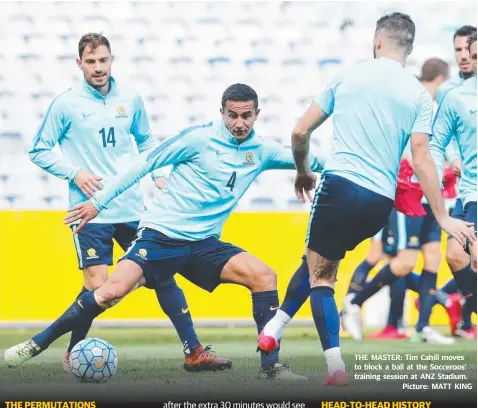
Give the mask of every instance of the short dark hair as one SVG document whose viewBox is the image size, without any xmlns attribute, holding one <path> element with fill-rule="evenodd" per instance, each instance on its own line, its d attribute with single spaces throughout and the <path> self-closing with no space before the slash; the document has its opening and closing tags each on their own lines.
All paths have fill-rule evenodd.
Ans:
<svg viewBox="0 0 478 408">
<path fill-rule="evenodd" d="M 477 32 L 477 28 L 473 26 L 467 25 L 460 27 L 455 33 L 453 39 L 454 42 L 456 38 L 456 37 L 460 36 L 461 37 L 467 37 L 471 35 L 472 34 Z"/>
<path fill-rule="evenodd" d="M 449 65 L 444 61 L 438 58 L 433 58 L 426 60 L 422 67 L 420 80 L 428 82 L 433 80 L 440 76 L 447 77 L 449 73 Z"/>
<path fill-rule="evenodd" d="M 403 13 L 396 12 L 390 13 L 383 16 L 377 21 L 375 35 L 380 31 L 386 31 L 386 37 L 395 43 L 400 48 L 405 48 L 409 53 L 412 47 L 415 37 L 415 24 L 409 15 Z"/>
<path fill-rule="evenodd" d="M 471 45 L 475 42 L 477 41 L 477 33 L 475 30 L 475 32 L 469 35 L 467 39 L 468 50 L 469 48 L 470 50 Z"/>
<path fill-rule="evenodd" d="M 224 109 L 227 101 L 242 101 L 246 102 L 249 101 L 253 101 L 256 109 L 258 108 L 258 97 L 256 92 L 250 86 L 243 84 L 238 83 L 230 86 L 223 92 L 221 104 Z"/>
<path fill-rule="evenodd" d="M 89 33 L 82 36 L 79 42 L 78 48 L 80 60 L 81 59 L 85 48 L 88 44 L 92 50 L 93 50 L 102 45 L 106 46 L 111 55 L 111 49 L 110 44 L 107 38 L 100 33 Z"/>
</svg>

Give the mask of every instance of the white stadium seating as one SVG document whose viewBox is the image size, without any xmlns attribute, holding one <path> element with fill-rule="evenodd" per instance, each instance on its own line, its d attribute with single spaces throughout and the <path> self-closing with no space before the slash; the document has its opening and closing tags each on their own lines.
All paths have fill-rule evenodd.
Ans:
<svg viewBox="0 0 478 408">
<path fill-rule="evenodd" d="M 156 138 L 161 142 L 187 126 L 219 118 L 220 95 L 231 83 L 244 82 L 255 88 L 259 95 L 262 112 L 257 123 L 257 132 L 288 145 L 293 126 L 312 100 L 330 80 L 351 64 L 371 57 L 372 37 L 376 19 L 386 12 L 395 11 L 393 5 L 376 2 L 10 2 L 1 2 L 0 10 L 0 208 L 65 209 L 68 203 L 66 182 L 48 175 L 29 162 L 28 152 L 36 131 L 53 97 L 82 79 L 75 62 L 79 37 L 90 31 L 102 32 L 109 38 L 116 60 L 113 66 L 113 74 L 119 82 L 128 82 L 143 95 Z M 407 67 L 417 75 L 421 65 L 429 57 L 445 58 L 455 72 L 452 38 L 454 30 L 476 16 L 476 4 L 472 2 L 446 3 L 408 2 L 397 4 L 402 12 L 409 13 L 417 24 L 416 45 Z M 238 208 L 245 211 L 278 210 L 304 211 L 310 207 L 297 202 L 293 192 L 293 171 L 263 174 L 246 194 Z M 314 135 L 311 145 L 314 151 L 330 151 L 331 126 L 327 124 Z M 145 179 L 145 191 L 148 200 L 154 193 L 154 186 Z"/>
</svg>

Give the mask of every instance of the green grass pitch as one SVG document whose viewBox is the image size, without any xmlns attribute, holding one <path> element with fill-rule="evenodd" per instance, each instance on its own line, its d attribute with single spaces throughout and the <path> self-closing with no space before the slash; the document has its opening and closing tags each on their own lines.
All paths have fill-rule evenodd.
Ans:
<svg viewBox="0 0 478 408">
<path fill-rule="evenodd" d="M 117 374 L 106 384 L 81 384 L 73 376 L 62 372 L 61 363 L 70 335 L 62 337 L 43 353 L 21 367 L 8 368 L 2 363 L 0 370 L 0 393 L 2 400 L 31 399 L 64 400 L 111 400 L 123 402 L 144 401 L 180 401 L 205 400 L 263 401 L 271 398 L 277 401 L 348 400 L 368 399 L 379 400 L 395 399 L 452 401 L 459 397 L 462 402 L 468 399 L 476 400 L 476 343 L 471 341 L 458 341 L 454 346 L 441 346 L 422 343 L 417 344 L 406 341 L 366 341 L 358 342 L 346 338 L 341 340 L 342 352 L 350 374 L 350 384 L 346 387 L 323 387 L 322 382 L 325 371 L 325 364 L 320 343 L 314 327 L 289 327 L 282 342 L 281 361 L 290 363 L 293 370 L 309 377 L 309 381 L 301 383 L 279 383 L 275 381 L 258 379 L 259 357 L 256 351 L 256 333 L 253 327 L 210 328 L 198 327 L 198 335 L 204 345 L 212 344 L 217 354 L 233 359 L 233 369 L 224 372 L 188 373 L 182 369 L 183 359 L 182 347 L 172 328 L 93 328 L 88 336 L 102 338 L 110 342 L 118 351 L 119 367 Z M 460 355 L 465 358 L 467 381 L 456 381 L 473 383 L 473 390 L 413 391 L 402 391 L 401 381 L 354 380 L 355 355 L 372 353 Z M 30 338 L 34 330 L 0 330 L 0 353 L 10 346 Z M 414 381 L 425 385 L 431 381 Z M 382 364 L 395 362 L 374 361 Z"/>
</svg>

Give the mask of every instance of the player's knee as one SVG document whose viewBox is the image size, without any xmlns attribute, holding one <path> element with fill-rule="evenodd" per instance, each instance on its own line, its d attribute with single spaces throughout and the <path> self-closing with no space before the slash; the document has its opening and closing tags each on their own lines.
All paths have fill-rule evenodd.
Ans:
<svg viewBox="0 0 478 408">
<path fill-rule="evenodd" d="M 438 272 L 440 265 L 441 261 L 441 257 L 433 255 L 435 256 L 427 258 L 424 260 L 424 264 L 423 269 L 424 269 L 431 272 Z"/>
<path fill-rule="evenodd" d="M 105 306 L 111 307 L 115 304 L 129 292 L 130 288 L 123 282 L 115 280 L 108 280 L 97 292 Z"/>
<path fill-rule="evenodd" d="M 83 270 L 84 280 L 84 286 L 89 290 L 95 290 L 99 288 L 107 281 L 108 277 L 108 271 L 106 265 L 95 265 L 86 268 Z"/>
<path fill-rule="evenodd" d="M 417 255 L 413 253 L 406 251 L 401 251 L 398 255 L 391 263 L 391 268 L 393 273 L 397 276 L 401 277 L 405 276 L 412 271 L 416 264 L 417 260 Z"/>
<path fill-rule="evenodd" d="M 424 260 L 424 264 L 423 269 L 432 272 L 437 272 L 440 266 L 441 260 L 441 251 L 439 242 L 426 243 L 422 248 L 422 251 Z"/>
<path fill-rule="evenodd" d="M 87 289 L 91 290 L 95 290 L 100 288 L 106 281 L 107 280 L 107 276 L 103 276 L 99 275 L 94 278 L 95 279 L 90 279 L 88 283 L 89 283 Z"/>
<path fill-rule="evenodd" d="M 254 292 L 260 292 L 264 291 L 277 290 L 277 276 L 274 270 L 267 266 L 268 265 L 264 265 L 257 269 L 256 269 L 252 280 L 250 285 L 250 289 Z"/>
<path fill-rule="evenodd" d="M 451 270 L 454 271 L 460 270 L 467 266 L 469 262 L 469 258 L 465 251 L 459 246 L 451 244 L 447 246 L 446 259 L 448 264 Z"/>
</svg>

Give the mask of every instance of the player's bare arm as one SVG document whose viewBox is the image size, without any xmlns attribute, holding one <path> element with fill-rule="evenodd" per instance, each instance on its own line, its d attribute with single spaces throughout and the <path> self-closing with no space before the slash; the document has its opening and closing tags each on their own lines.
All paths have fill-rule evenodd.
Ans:
<svg viewBox="0 0 478 408">
<path fill-rule="evenodd" d="M 477 241 L 472 231 L 473 223 L 465 222 L 449 217 L 441 192 L 435 164 L 431 156 L 429 148 L 429 135 L 421 133 L 414 133 L 411 138 L 411 142 L 413 165 L 423 191 L 438 222 L 441 228 L 459 241 L 461 245 L 465 246 L 467 238 L 471 242 Z"/>
<path fill-rule="evenodd" d="M 313 200 L 311 192 L 315 188 L 317 176 L 312 171 L 308 157 L 310 149 L 310 137 L 313 131 L 319 127 L 328 117 L 325 112 L 316 105 L 312 104 L 299 121 L 292 133 L 292 144 L 293 154 L 297 172 L 295 183 L 295 190 L 297 198 L 303 202 L 306 202 L 305 195 L 311 201 Z"/>
</svg>

